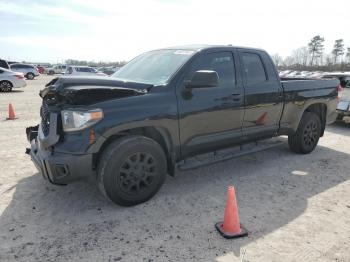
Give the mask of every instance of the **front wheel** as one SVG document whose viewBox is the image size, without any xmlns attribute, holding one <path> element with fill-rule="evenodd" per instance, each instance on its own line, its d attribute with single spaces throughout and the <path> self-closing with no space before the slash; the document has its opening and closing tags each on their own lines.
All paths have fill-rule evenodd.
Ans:
<svg viewBox="0 0 350 262">
<path fill-rule="evenodd" d="M 35 76 L 33 73 L 27 73 L 26 78 L 30 80 L 33 80 Z"/>
<path fill-rule="evenodd" d="M 0 91 L 7 92 L 11 92 L 13 87 L 12 83 L 8 81 L 1 81 L 0 84 Z"/>
<path fill-rule="evenodd" d="M 156 194 L 164 182 L 167 171 L 167 164 L 165 155 L 163 150 L 159 144 L 153 140 L 142 136 L 127 136 L 116 141 L 109 145 L 103 153 L 99 162 L 98 173 L 98 182 L 100 191 L 111 200 L 115 203 L 124 206 L 130 206 L 142 203 L 148 200 Z"/>
<path fill-rule="evenodd" d="M 319 140 L 321 132 L 321 123 L 320 118 L 317 114 L 310 112 L 305 112 L 302 117 L 297 130 L 293 135 L 288 136 L 288 140 L 289 146 L 292 151 L 296 153 L 303 154 L 307 154 L 313 151 L 317 144 Z"/>
</svg>

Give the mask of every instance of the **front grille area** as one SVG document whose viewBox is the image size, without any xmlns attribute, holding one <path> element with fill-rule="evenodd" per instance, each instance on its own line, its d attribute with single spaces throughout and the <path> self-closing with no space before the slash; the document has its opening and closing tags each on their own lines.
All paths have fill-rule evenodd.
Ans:
<svg viewBox="0 0 350 262">
<path fill-rule="evenodd" d="M 50 123 L 50 115 L 49 108 L 44 99 L 40 110 L 41 122 L 42 131 L 46 137 L 49 133 Z"/>
</svg>

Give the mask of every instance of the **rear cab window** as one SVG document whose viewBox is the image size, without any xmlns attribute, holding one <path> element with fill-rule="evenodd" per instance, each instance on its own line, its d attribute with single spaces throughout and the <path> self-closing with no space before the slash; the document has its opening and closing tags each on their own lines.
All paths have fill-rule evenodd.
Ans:
<svg viewBox="0 0 350 262">
<path fill-rule="evenodd" d="M 267 80 L 267 76 L 265 68 L 261 58 L 257 53 L 249 52 L 244 52 L 242 54 L 241 53 L 243 70 L 246 80 L 247 85 L 254 85 L 260 83 L 266 82 Z"/>
</svg>

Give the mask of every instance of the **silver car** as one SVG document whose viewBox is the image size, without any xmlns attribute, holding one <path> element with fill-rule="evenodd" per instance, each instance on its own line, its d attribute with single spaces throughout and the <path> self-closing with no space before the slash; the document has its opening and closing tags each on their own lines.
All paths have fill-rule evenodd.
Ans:
<svg viewBox="0 0 350 262">
<path fill-rule="evenodd" d="M 36 67 L 32 65 L 28 64 L 16 63 L 10 65 L 10 68 L 12 71 L 19 72 L 23 73 L 26 78 L 30 80 L 33 80 L 35 77 L 40 75 Z"/>
<path fill-rule="evenodd" d="M 3 68 L 0 67 L 0 91 L 10 92 L 12 89 L 13 88 L 18 88 L 25 87 L 26 85 L 26 81 L 25 81 L 23 73 L 16 72 Z"/>
<path fill-rule="evenodd" d="M 94 68 L 86 66 L 69 66 L 66 71 L 65 74 L 66 75 L 76 76 L 79 75 L 91 75 L 106 76 L 106 74 L 99 72 Z"/>
</svg>

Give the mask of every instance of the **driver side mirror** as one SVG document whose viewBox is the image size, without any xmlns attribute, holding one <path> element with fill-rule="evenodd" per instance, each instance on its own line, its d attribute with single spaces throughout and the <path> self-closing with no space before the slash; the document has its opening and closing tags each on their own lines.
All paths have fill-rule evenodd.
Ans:
<svg viewBox="0 0 350 262">
<path fill-rule="evenodd" d="M 190 89 L 193 88 L 200 88 L 215 87 L 219 86 L 219 77 L 216 71 L 208 70 L 200 70 L 195 72 L 191 80 L 187 81 L 186 80 L 185 87 Z"/>
</svg>

